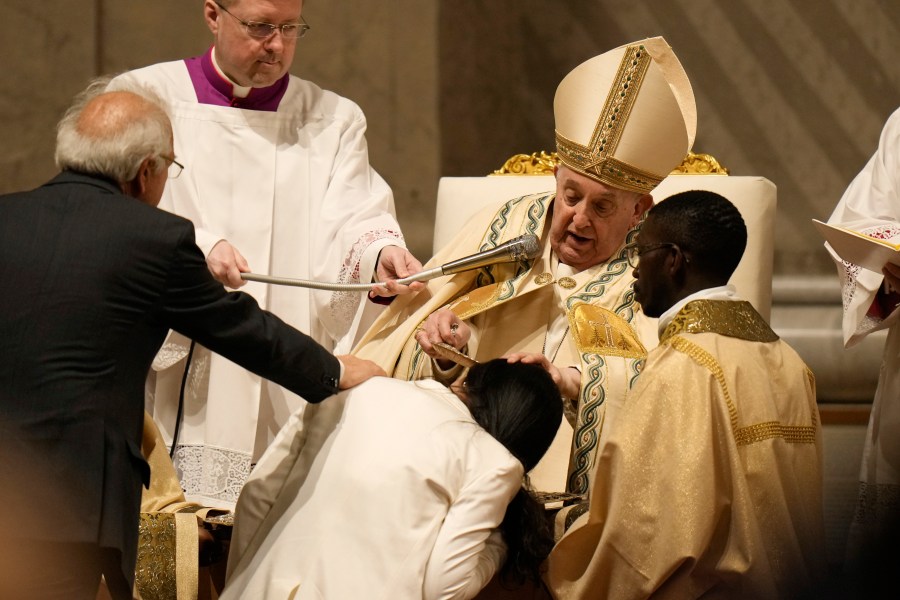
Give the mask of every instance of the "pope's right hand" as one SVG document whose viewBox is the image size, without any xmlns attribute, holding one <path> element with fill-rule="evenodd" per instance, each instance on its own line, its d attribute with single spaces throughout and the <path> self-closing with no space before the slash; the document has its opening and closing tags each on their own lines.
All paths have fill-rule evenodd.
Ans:
<svg viewBox="0 0 900 600">
<path fill-rule="evenodd" d="M 471 336 L 471 328 L 449 309 L 442 308 L 432 314 L 424 321 L 415 335 L 415 339 L 426 354 L 434 359 L 438 359 L 433 344 L 439 342 L 443 342 L 461 351 L 465 347 Z M 439 359 L 438 364 L 445 369 L 450 367 L 454 363 Z"/>
</svg>

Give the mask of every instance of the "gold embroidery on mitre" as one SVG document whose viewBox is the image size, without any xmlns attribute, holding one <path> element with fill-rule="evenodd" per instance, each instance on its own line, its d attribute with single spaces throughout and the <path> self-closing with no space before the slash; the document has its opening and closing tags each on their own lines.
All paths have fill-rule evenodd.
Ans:
<svg viewBox="0 0 900 600">
<path fill-rule="evenodd" d="M 447 307 L 461 319 L 466 319 L 472 315 L 480 313 L 494 304 L 498 298 L 502 282 L 476 288 L 450 303 Z"/>
<path fill-rule="evenodd" d="M 619 188 L 637 192 L 649 193 L 663 180 L 663 175 L 648 172 L 616 159 L 614 155 L 652 59 L 650 55 L 642 45 L 627 47 L 590 141 L 586 146 L 567 138 L 556 130 L 557 151 L 560 162 L 580 173 Z"/>
<path fill-rule="evenodd" d="M 667 326 L 660 338 L 661 343 L 673 336 L 683 333 L 713 333 L 749 341 L 764 342 L 773 342 L 779 339 L 777 335 L 748 301 L 713 300 L 696 300 L 685 305 Z"/>
<path fill-rule="evenodd" d="M 648 353 L 629 323 L 608 309 L 584 303 L 578 303 L 568 312 L 568 318 L 575 343 L 580 353 L 590 353 L 608 356 L 616 356 L 630 358 L 643 358 Z"/>
</svg>

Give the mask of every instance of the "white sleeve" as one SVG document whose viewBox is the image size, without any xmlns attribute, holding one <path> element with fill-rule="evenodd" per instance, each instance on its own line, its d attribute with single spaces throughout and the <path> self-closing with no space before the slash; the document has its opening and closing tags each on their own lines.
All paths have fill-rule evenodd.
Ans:
<svg viewBox="0 0 900 600">
<path fill-rule="evenodd" d="M 313 280 L 347 283 L 371 282 L 378 253 L 386 245 L 406 246 L 395 216 L 394 201 L 391 189 L 369 163 L 367 143 L 365 138 L 366 124 L 365 117 L 356 105 L 344 99 L 353 117 L 345 121 L 345 128 L 341 131 L 339 148 L 331 163 L 327 189 L 320 204 L 322 211 L 314 216 L 316 225 L 311 231 L 313 238 L 313 257 L 310 275 Z M 346 337 L 353 341 L 356 333 L 351 326 L 366 294 L 317 290 L 311 292 L 315 314 L 332 339 L 339 340 Z"/>
<path fill-rule="evenodd" d="M 862 219 L 872 219 L 884 221 L 900 221 L 900 108 L 888 118 L 881 133 L 877 150 L 863 169 L 857 175 L 848 187 L 829 219 L 830 223 L 850 222 Z"/>
<path fill-rule="evenodd" d="M 523 471 L 522 465 L 510 455 L 494 457 L 496 453 L 479 458 L 489 467 L 480 467 L 479 472 L 464 487 L 452 503 L 441 527 L 427 565 L 423 585 L 423 597 L 427 600 L 471 599 L 489 582 L 504 560 L 506 547 L 497 528 L 502 521 L 509 503 L 522 485 Z"/>
<path fill-rule="evenodd" d="M 847 188 L 828 221 L 833 224 L 843 224 L 857 231 L 895 242 L 900 234 L 900 110 L 896 110 L 888 119 L 882 131 L 877 150 Z M 870 333 L 883 329 L 893 323 L 896 318 L 883 321 L 874 320 L 868 317 L 868 310 L 875 299 L 883 279 L 883 274 L 845 263 L 826 244 L 826 248 L 834 260 L 843 290 L 843 334 L 845 346 L 849 347 L 857 343 Z"/>
</svg>

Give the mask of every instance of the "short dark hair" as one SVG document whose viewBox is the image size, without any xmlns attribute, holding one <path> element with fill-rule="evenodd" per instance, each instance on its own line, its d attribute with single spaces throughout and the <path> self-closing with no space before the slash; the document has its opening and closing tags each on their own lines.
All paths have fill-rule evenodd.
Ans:
<svg viewBox="0 0 900 600">
<path fill-rule="evenodd" d="M 717 193 L 705 190 L 691 190 L 675 194 L 656 204 L 648 213 L 648 217 L 665 237 L 662 241 L 670 242 L 678 245 L 701 271 L 727 282 L 742 258 L 747 242 L 747 231 L 745 223 L 738 209 L 728 200 Z"/>
</svg>

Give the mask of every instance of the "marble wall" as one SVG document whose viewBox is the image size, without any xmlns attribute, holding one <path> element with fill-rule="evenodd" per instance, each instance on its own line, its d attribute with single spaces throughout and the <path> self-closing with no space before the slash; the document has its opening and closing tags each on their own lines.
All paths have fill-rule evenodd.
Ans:
<svg viewBox="0 0 900 600">
<path fill-rule="evenodd" d="M 809 219 L 827 217 L 845 187 L 874 150 L 882 123 L 900 101 L 900 3 L 884 0 L 658 0 L 647 2 L 629 0 L 444 0 L 307 0 L 304 13 L 314 29 L 299 44 L 293 72 L 356 100 L 368 115 L 371 162 L 394 188 L 398 215 L 413 250 L 423 258 L 430 256 L 434 196 L 441 175 L 480 175 L 499 167 L 511 154 L 553 148 L 552 100 L 557 82 L 577 63 L 616 45 L 651 35 L 663 35 L 675 49 L 693 82 L 700 114 L 696 150 L 715 154 L 735 175 L 761 174 L 778 185 L 779 205 L 775 273 L 784 276 L 833 272 Z M 5 85 L 0 90 L 0 193 L 37 185 L 52 175 L 53 126 L 74 94 L 93 76 L 203 52 L 212 39 L 201 18 L 200 0 L 4 0 L 5 28 L 0 44 Z"/>
<path fill-rule="evenodd" d="M 39 185 L 57 172 L 53 164 L 54 126 L 75 94 L 95 75 L 114 73 L 165 60 L 174 60 L 204 52 L 213 40 L 201 14 L 201 0 L 4 0 L 5 32 L 0 38 L 0 52 L 4 84 L 0 90 L 0 139 L 7 140 L 0 152 L 0 194 Z M 410 246 L 426 259 L 430 252 L 434 202 L 440 170 L 437 88 L 437 2 L 411 0 L 306 0 L 304 14 L 313 30 L 299 42 L 292 72 L 357 101 L 367 115 L 371 162 L 394 189 L 400 221 Z"/>
<path fill-rule="evenodd" d="M 779 197 L 775 273 L 785 275 L 833 272 L 810 218 L 827 218 L 849 182 L 874 151 L 883 121 L 900 103 L 900 3 L 884 0 L 672 0 L 593 0 L 492 2 L 463 0 L 441 3 L 440 35 L 442 156 L 443 174 L 474 174 L 496 168 L 509 154 L 553 148 L 552 100 L 556 84 L 573 66 L 604 50 L 645 37 L 661 35 L 672 45 L 691 79 L 698 105 L 698 131 L 694 150 L 713 154 L 736 175 L 762 175 L 777 184 Z"/>
</svg>

